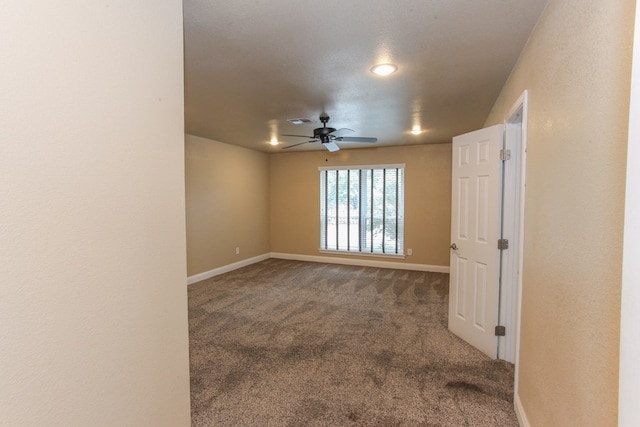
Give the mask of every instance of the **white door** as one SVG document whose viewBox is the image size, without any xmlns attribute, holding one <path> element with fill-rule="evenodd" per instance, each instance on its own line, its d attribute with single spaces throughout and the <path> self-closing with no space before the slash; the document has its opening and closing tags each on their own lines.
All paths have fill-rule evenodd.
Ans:
<svg viewBox="0 0 640 427">
<path fill-rule="evenodd" d="M 502 149 L 503 125 L 496 126 L 453 137 L 451 243 L 449 309 L 449 329 L 458 336 L 491 357 L 497 357 L 497 339 L 495 333 L 498 317 L 500 253 L 497 246 L 500 235 L 501 169 L 500 149 Z"/>
</svg>

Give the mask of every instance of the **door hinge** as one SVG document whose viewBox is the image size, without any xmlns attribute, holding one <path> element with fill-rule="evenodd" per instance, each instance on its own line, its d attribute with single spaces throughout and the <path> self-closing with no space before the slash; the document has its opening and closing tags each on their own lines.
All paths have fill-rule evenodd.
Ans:
<svg viewBox="0 0 640 427">
<path fill-rule="evenodd" d="M 500 160 L 504 161 L 512 159 L 511 158 L 511 151 L 508 149 L 501 149 L 500 152 Z"/>
<path fill-rule="evenodd" d="M 495 329 L 495 336 L 505 336 L 506 334 L 506 327 L 504 326 L 496 326 Z"/>
<path fill-rule="evenodd" d="M 498 250 L 505 250 L 509 248 L 509 243 L 508 239 L 498 239 Z"/>
</svg>

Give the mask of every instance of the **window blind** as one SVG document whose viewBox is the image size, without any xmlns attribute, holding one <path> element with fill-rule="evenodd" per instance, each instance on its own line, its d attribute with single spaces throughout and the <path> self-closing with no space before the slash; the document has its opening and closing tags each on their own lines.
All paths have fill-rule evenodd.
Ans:
<svg viewBox="0 0 640 427">
<path fill-rule="evenodd" d="M 404 254 L 404 165 L 340 168 L 334 169 L 324 168 L 320 170 L 320 230 L 321 249 L 344 252 L 400 255 Z"/>
</svg>

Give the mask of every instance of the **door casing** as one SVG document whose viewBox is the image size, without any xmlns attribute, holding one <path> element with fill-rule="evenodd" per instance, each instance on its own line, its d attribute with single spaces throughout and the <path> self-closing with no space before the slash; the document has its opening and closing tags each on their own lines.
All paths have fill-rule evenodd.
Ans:
<svg viewBox="0 0 640 427">
<path fill-rule="evenodd" d="M 500 306 L 500 321 L 506 328 L 506 336 L 499 339 L 498 357 L 515 364 L 515 384 L 514 391 L 517 392 L 518 381 L 520 333 L 520 317 L 522 301 L 522 277 L 524 238 L 523 240 L 525 202 L 528 98 L 528 91 L 525 90 L 513 106 L 505 119 L 505 129 L 504 148 L 510 151 L 512 157 L 504 163 L 504 194 L 502 214 L 503 232 L 503 238 L 509 239 L 509 249 L 502 252 Z"/>
</svg>

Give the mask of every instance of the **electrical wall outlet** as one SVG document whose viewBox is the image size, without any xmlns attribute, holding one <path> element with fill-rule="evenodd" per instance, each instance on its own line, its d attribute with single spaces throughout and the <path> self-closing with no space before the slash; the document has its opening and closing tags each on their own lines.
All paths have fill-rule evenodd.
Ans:
<svg viewBox="0 0 640 427">
<path fill-rule="evenodd" d="M 236 254 L 240 254 L 240 247 L 236 247 L 235 252 Z"/>
<path fill-rule="evenodd" d="M 407 255 L 410 256 L 412 255 L 412 250 L 413 249 L 409 248 L 407 250 Z"/>
</svg>

